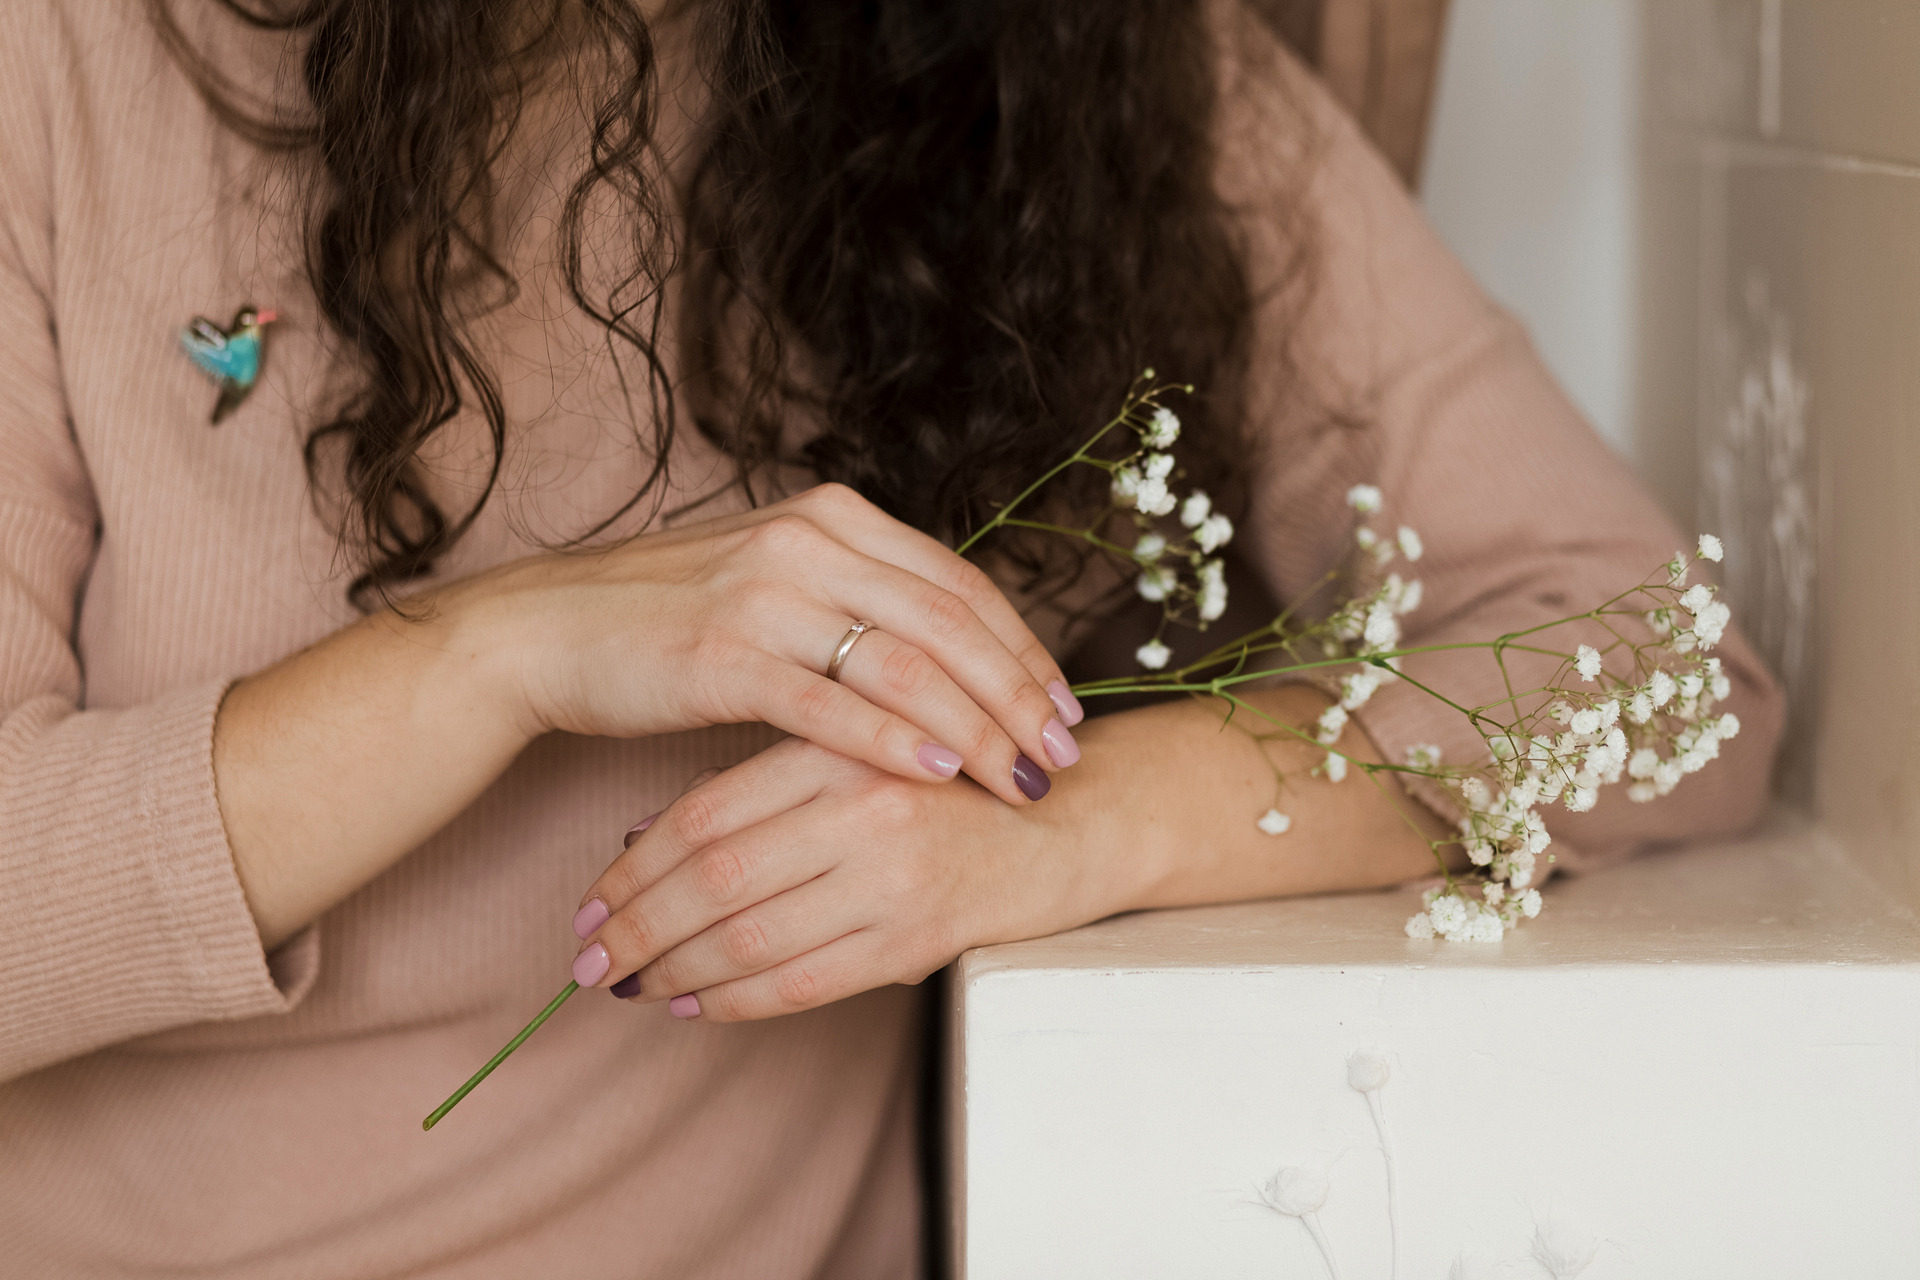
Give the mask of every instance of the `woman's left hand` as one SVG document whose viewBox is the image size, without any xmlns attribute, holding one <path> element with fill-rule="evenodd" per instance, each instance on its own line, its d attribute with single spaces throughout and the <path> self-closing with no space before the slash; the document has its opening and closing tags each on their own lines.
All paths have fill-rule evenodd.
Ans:
<svg viewBox="0 0 1920 1280">
<path fill-rule="evenodd" d="M 575 928 L 590 940 L 574 963 L 575 980 L 643 1001 L 671 1000 L 675 1014 L 724 1022 L 762 1018 L 804 1010 L 890 983 L 916 983 L 971 946 L 1050 933 L 1121 910 L 1112 873 L 1091 876 L 1047 815 L 1055 806 L 1011 807 L 971 782 L 940 784 L 909 781 L 797 738 L 787 740 L 691 789 L 665 810 L 597 880 L 584 899 Z"/>
</svg>

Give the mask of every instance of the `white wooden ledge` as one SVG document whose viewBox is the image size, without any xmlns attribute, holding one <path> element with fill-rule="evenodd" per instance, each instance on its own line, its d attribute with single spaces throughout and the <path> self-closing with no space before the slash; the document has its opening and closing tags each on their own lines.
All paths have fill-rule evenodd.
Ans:
<svg viewBox="0 0 1920 1280">
<path fill-rule="evenodd" d="M 1575 1256 L 1594 1250 L 1582 1280 L 1920 1276 L 1920 930 L 1800 822 L 1782 818 L 1754 840 L 1664 855 L 1549 888 L 1547 912 L 1498 945 L 1410 941 L 1399 930 L 1418 902 L 1408 891 L 1137 914 L 1050 938 L 968 952 L 955 981 L 952 1077 L 956 1274 L 968 1280 L 1327 1276 L 1327 1266 L 1303 1222 L 1262 1205 L 1259 1186 L 1284 1165 L 1327 1171 L 1330 1191 L 1316 1219 L 1346 1280 L 1394 1276 L 1385 1164 L 1368 1098 L 1348 1085 L 1348 1056 L 1360 1050 L 1386 1055 L 1392 1075 L 1378 1096 L 1398 1164 L 1400 1277 L 1548 1276 L 1532 1255 L 1537 1234 Z"/>
</svg>

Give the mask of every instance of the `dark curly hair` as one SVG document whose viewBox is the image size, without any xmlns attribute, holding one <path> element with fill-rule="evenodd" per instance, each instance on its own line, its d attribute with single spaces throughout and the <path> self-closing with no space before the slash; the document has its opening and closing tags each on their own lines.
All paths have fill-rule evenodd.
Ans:
<svg viewBox="0 0 1920 1280">
<path fill-rule="evenodd" d="M 1215 49 L 1200 0 L 692 0 L 686 7 L 709 96 L 686 189 L 668 192 L 651 152 L 657 97 L 654 32 L 631 0 L 217 0 L 252 27 L 285 30 L 298 49 L 308 104 L 299 118 L 274 117 L 191 45 L 167 0 L 147 0 L 158 31 L 223 120 L 260 146 L 313 160 L 307 268 L 323 314 L 357 364 L 338 411 L 311 432 L 306 459 L 314 487 L 344 483 L 357 599 L 376 598 L 429 572 L 485 505 L 442 512 L 423 481 L 419 450 L 462 411 L 476 408 L 491 432 L 494 488 L 509 426 L 496 380 L 459 316 L 514 285 L 497 255 L 493 169 L 531 96 L 582 65 L 605 69 L 594 95 L 591 143 L 560 222 L 565 278 L 574 299 L 637 356 L 650 400 L 651 473 L 619 511 L 596 513 L 571 545 L 588 545 L 660 490 L 673 431 L 685 418 L 734 457 L 749 495 L 774 463 L 799 462 L 936 536 L 961 537 L 1023 483 L 1077 446 L 1106 416 L 1144 365 L 1200 389 L 1186 405 L 1182 464 L 1191 478 L 1233 503 L 1251 303 L 1234 226 L 1212 183 Z M 628 267 L 613 289 L 587 296 L 581 233 L 611 195 L 627 213 Z M 665 367 L 659 341 L 668 320 L 677 327 L 680 368 Z M 663 281 L 684 272 L 683 308 L 666 317 Z M 795 420 L 809 424 L 796 458 L 783 453 Z M 1059 495 L 1066 505 L 1096 505 L 1092 487 Z"/>
</svg>

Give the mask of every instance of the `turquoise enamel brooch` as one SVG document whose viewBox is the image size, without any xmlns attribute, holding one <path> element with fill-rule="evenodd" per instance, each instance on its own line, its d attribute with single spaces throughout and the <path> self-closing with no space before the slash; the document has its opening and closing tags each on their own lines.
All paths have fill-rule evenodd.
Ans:
<svg viewBox="0 0 1920 1280">
<path fill-rule="evenodd" d="M 211 416 L 211 424 L 217 425 L 240 405 L 257 381 L 262 367 L 265 338 L 264 327 L 278 318 L 275 311 L 246 306 L 237 313 L 230 328 L 225 330 L 203 317 L 196 317 L 181 331 L 180 340 L 183 348 L 194 364 L 211 378 L 220 390 Z"/>
</svg>

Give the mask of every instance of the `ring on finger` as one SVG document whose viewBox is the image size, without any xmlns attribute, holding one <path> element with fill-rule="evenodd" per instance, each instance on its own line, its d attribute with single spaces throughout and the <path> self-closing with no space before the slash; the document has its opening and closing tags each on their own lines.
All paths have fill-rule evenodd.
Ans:
<svg viewBox="0 0 1920 1280">
<path fill-rule="evenodd" d="M 875 624 L 866 620 L 859 620 L 854 622 L 839 643 L 826 670 L 826 678 L 838 682 L 843 665 L 848 655 L 861 636 L 870 630 L 876 629 Z"/>
</svg>

